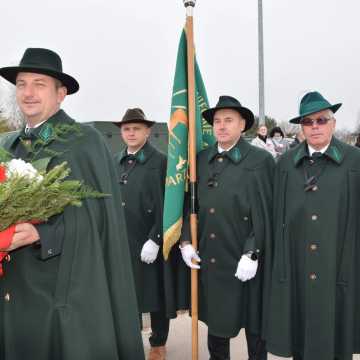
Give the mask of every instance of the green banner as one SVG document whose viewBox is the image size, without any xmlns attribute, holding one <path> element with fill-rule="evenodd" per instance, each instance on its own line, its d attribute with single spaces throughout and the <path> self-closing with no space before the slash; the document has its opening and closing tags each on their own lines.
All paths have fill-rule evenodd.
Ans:
<svg viewBox="0 0 360 360">
<path fill-rule="evenodd" d="M 165 259 L 167 259 L 172 247 L 179 239 L 181 233 L 184 201 L 184 195 L 187 187 L 188 173 L 188 92 L 187 69 L 187 42 L 185 30 L 183 31 L 181 37 L 178 50 L 172 97 L 170 121 L 168 125 L 169 131 L 167 172 L 165 190 L 163 227 L 164 238 L 163 253 Z M 212 128 L 202 117 L 201 113 L 209 107 L 206 91 L 198 65 L 195 58 L 195 91 L 196 97 L 195 101 L 196 107 L 196 147 L 198 152 L 215 142 L 213 135 Z"/>
</svg>

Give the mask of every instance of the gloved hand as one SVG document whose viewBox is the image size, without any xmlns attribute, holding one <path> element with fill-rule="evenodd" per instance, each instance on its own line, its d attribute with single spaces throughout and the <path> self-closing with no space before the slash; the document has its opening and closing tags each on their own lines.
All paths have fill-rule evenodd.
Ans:
<svg viewBox="0 0 360 360">
<path fill-rule="evenodd" d="M 160 246 L 156 244 L 153 240 L 149 239 L 144 244 L 142 248 L 141 255 L 141 260 L 146 263 L 148 264 L 152 263 L 156 260 Z"/>
<path fill-rule="evenodd" d="M 202 261 L 191 244 L 188 244 L 184 246 L 180 246 L 182 257 L 187 266 L 193 269 L 200 269 L 200 266 L 196 264 L 192 263 L 192 259 L 193 259 L 198 262 Z"/>
<path fill-rule="evenodd" d="M 257 271 L 258 265 L 258 260 L 253 260 L 248 256 L 244 254 L 238 263 L 237 269 L 235 275 L 239 280 L 243 281 L 243 282 L 251 279 L 255 277 Z"/>
</svg>

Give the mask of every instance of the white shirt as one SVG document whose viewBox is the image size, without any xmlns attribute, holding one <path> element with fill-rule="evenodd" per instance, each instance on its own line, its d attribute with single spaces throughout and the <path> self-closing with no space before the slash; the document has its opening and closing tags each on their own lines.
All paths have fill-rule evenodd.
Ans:
<svg viewBox="0 0 360 360">
<path fill-rule="evenodd" d="M 225 150 L 226 149 L 223 149 L 218 143 L 218 153 L 221 153 L 225 151 L 230 151 L 236 144 L 235 142 L 232 146 Z"/>
<path fill-rule="evenodd" d="M 29 129 L 37 128 L 47 121 L 48 120 L 45 120 L 31 127 L 27 124 L 26 124 L 25 129 L 25 133 L 26 135 Z"/>
<path fill-rule="evenodd" d="M 140 149 L 136 150 L 135 152 L 131 152 L 128 150 L 127 149 L 127 154 L 130 155 L 135 155 L 139 150 Z"/>
<path fill-rule="evenodd" d="M 138 151 L 142 149 L 146 143 L 146 140 L 145 143 L 135 151 L 133 152 L 129 151 L 128 147 L 127 150 L 127 154 L 130 155 L 135 155 Z"/>
<path fill-rule="evenodd" d="M 329 144 L 323 148 L 319 150 L 315 150 L 314 148 L 309 145 L 308 146 L 309 153 L 310 157 L 311 157 L 314 152 L 321 152 L 323 154 L 325 153 L 330 144 Z"/>
</svg>

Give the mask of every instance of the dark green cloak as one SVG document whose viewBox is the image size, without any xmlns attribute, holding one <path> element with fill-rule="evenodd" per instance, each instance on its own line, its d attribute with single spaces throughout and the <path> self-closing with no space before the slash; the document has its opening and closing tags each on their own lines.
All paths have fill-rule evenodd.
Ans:
<svg viewBox="0 0 360 360">
<path fill-rule="evenodd" d="M 283 155 L 276 168 L 274 196 L 274 212 L 275 226 L 273 268 L 271 276 L 271 289 L 265 335 L 269 351 L 280 356 L 300 355 L 304 360 L 331 360 L 335 358 L 343 360 L 352 360 L 352 353 L 360 353 L 360 283 L 359 279 L 360 259 L 359 217 L 360 211 L 360 153 L 358 149 L 333 138 L 324 156 L 313 162 L 308 156 L 306 142 Z M 316 175 L 318 179 L 315 191 L 304 191 L 305 176 Z"/>
<path fill-rule="evenodd" d="M 102 136 L 90 126 L 77 124 L 61 110 L 35 130 L 35 139 L 41 138 L 45 144 L 37 158 L 48 156 L 50 151 L 57 154 L 49 164 L 49 168 L 66 160 L 72 171 L 71 178 L 82 180 L 94 189 L 112 196 L 102 199 L 84 200 L 81 208 L 67 207 L 64 213 L 54 217 L 44 224 L 36 225 L 41 239 L 39 243 L 10 252 L 10 261 L 4 265 L 5 276 L 0 279 L 0 292 L 3 299 L 0 306 L 0 358 L 4 360 L 92 360 L 130 360 L 144 360 L 144 355 L 138 319 L 137 307 L 124 218 L 114 165 L 109 151 Z M 26 159 L 30 156 L 18 137 L 25 135 L 19 131 L 7 141 L 6 148 L 19 157 Z M 54 128 L 59 124 L 66 124 L 74 129 L 59 138 L 54 137 Z"/>
<path fill-rule="evenodd" d="M 217 155 L 217 144 L 201 152 L 198 157 L 198 200 L 199 210 L 198 214 L 199 250 L 201 270 L 199 272 L 199 319 L 206 323 L 211 334 L 222 337 L 235 337 L 239 332 L 241 328 L 247 328 L 252 334 L 259 334 L 262 318 L 263 272 L 271 242 L 272 179 L 274 166 L 274 161 L 270 154 L 249 144 L 241 138 L 237 145 L 230 150 L 227 155 L 221 156 Z M 259 265 L 257 274 L 252 280 L 245 282 L 240 281 L 235 275 L 240 257 L 248 251 L 253 251 L 258 255 Z"/>
<path fill-rule="evenodd" d="M 136 159 L 128 158 L 126 149 L 115 155 L 115 160 L 118 167 L 119 177 L 119 182 L 121 190 L 128 234 L 138 302 L 140 312 L 153 312 L 164 310 L 168 318 L 175 318 L 177 310 L 188 308 L 188 289 L 180 285 L 186 277 L 186 270 L 181 258 L 179 250 L 177 246 L 173 248 L 168 261 L 164 261 L 162 250 L 163 237 L 162 230 L 163 208 L 166 171 L 166 156 L 158 151 L 147 142 L 136 154 Z M 152 264 L 143 263 L 140 256 L 143 245 L 149 238 L 160 246 L 157 258 Z"/>
</svg>

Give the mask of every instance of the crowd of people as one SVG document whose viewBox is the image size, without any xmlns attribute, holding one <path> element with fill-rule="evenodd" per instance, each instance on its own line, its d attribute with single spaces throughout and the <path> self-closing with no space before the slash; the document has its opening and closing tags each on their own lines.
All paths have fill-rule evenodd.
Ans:
<svg viewBox="0 0 360 360">
<path fill-rule="evenodd" d="M 336 114 L 342 103 L 332 104 L 318 92 L 309 92 L 301 99 L 299 114 L 289 121 L 301 128 L 293 144 L 288 143 L 281 128 L 275 126 L 267 137 L 267 128 L 260 125 L 256 138 L 250 143 L 244 139 L 244 133 L 254 126 L 254 113 L 232 96 L 221 96 L 215 106 L 203 111 L 203 117 L 212 128 L 216 143 L 197 154 L 198 177 L 196 203 L 185 207 L 179 246 L 173 246 L 167 262 L 162 255 L 162 228 L 164 192 L 166 173 L 166 156 L 154 148 L 148 141 L 154 121 L 147 118 L 142 108 L 130 108 L 116 124 L 127 147 L 112 158 L 103 137 L 92 127 L 76 122 L 60 108 L 66 96 L 78 92 L 79 85 L 75 78 L 63 72 L 61 57 L 49 49 L 31 48 L 26 50 L 18 66 L 0 68 L 0 75 L 16 86 L 17 102 L 26 120 L 24 128 L 6 138 L 2 146 L 16 158 L 37 160 L 50 156 L 49 169 L 64 161 L 70 166 L 72 176 L 109 197 L 84 200 L 81 207 L 70 206 L 46 222 L 16 224 L 10 246 L 3 247 L 4 232 L 0 232 L 0 250 L 8 253 L 3 262 L 3 275 L 0 279 L 0 357 L 4 360 L 111 360 L 145 360 L 141 331 L 141 313 L 150 313 L 152 330 L 148 360 L 167 359 L 166 348 L 170 319 L 175 318 L 178 310 L 190 309 L 189 282 L 190 269 L 197 269 L 199 278 L 199 317 L 208 327 L 207 340 L 210 360 L 230 360 L 230 340 L 245 328 L 249 360 L 266 360 L 269 352 L 296 360 L 351 360 L 354 353 L 360 353 L 360 283 L 357 275 L 360 264 L 359 214 L 360 182 L 360 150 L 335 138 Z M 191 242 L 189 216 L 195 209 L 198 215 L 199 248 L 195 249 Z"/>
<path fill-rule="evenodd" d="M 304 141 L 304 136 L 301 129 L 298 129 L 293 140 L 286 137 L 282 129 L 278 126 L 273 127 L 268 136 L 268 129 L 266 125 L 260 125 L 258 128 L 256 137 L 251 141 L 251 144 L 267 151 L 273 156 L 275 160 L 279 159 L 286 151 Z"/>
</svg>

